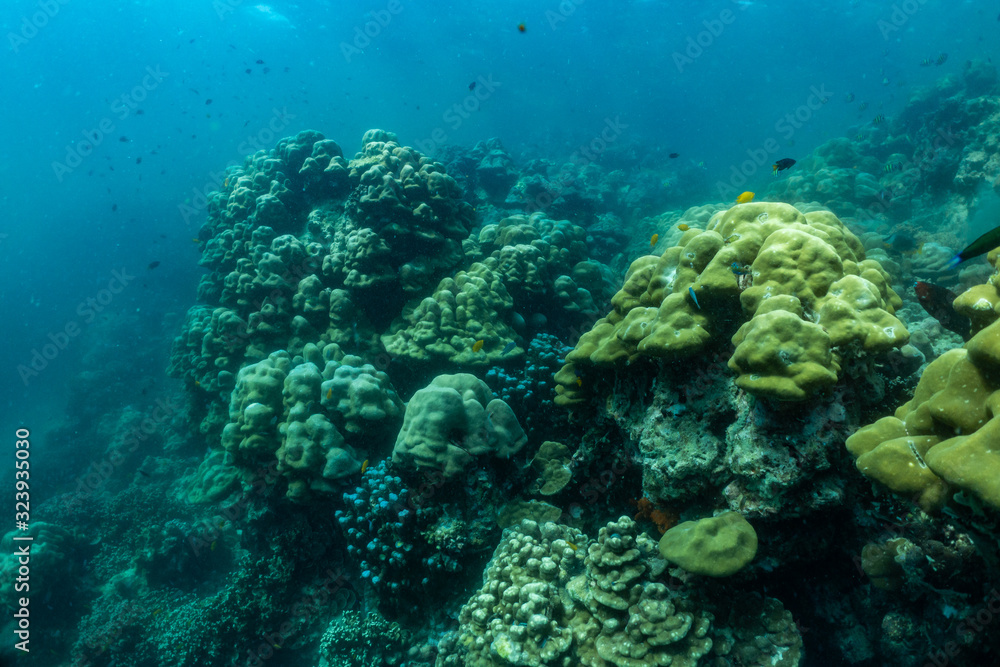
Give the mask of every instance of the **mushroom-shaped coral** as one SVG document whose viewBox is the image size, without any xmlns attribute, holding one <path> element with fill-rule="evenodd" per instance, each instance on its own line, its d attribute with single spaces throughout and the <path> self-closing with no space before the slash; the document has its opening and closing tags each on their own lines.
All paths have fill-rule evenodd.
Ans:
<svg viewBox="0 0 1000 667">
<path fill-rule="evenodd" d="M 739 512 L 727 511 L 717 516 L 694 521 L 683 522 L 667 531 L 660 540 L 659 549 L 664 558 L 689 572 L 714 577 L 729 577 L 745 567 L 756 555 L 758 543 L 756 533 L 753 528 Z"/>
</svg>

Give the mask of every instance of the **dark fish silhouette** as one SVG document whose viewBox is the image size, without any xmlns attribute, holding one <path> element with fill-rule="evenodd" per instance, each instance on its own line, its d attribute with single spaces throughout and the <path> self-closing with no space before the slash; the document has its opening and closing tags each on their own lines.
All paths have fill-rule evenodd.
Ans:
<svg viewBox="0 0 1000 667">
<path fill-rule="evenodd" d="M 772 169 L 774 175 L 780 171 L 786 170 L 792 167 L 797 162 L 793 159 L 789 158 L 783 158 L 776 161 L 773 165 Z"/>
<path fill-rule="evenodd" d="M 956 295 L 944 287 L 921 281 L 916 281 L 913 286 L 918 300 L 927 313 L 936 319 L 946 329 L 960 335 L 964 340 L 968 340 L 970 336 L 971 323 L 969 319 L 954 310 L 953 305 Z"/>
<path fill-rule="evenodd" d="M 963 262 L 986 253 L 994 248 L 1000 246 L 1000 225 L 982 235 L 961 251 L 949 262 L 949 266 L 953 267 Z"/>
<path fill-rule="evenodd" d="M 680 157 L 679 153 L 674 152 L 669 154 L 668 157 L 672 159 L 675 159 Z"/>
<path fill-rule="evenodd" d="M 158 267 L 161 263 L 160 261 L 153 261 L 147 266 L 148 270 L 152 270 Z"/>
</svg>

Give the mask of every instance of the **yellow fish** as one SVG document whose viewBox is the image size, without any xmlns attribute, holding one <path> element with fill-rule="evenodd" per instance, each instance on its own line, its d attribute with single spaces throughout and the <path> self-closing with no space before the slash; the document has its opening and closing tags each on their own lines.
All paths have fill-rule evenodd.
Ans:
<svg viewBox="0 0 1000 667">
<path fill-rule="evenodd" d="M 228 187 L 230 178 L 227 177 L 224 182 L 223 186 L 224 188 Z"/>
<path fill-rule="evenodd" d="M 578 551 L 578 545 L 575 544 L 571 542 L 567 541 L 567 545 L 574 551 Z"/>
<path fill-rule="evenodd" d="M 210 546 L 210 551 L 214 551 L 216 547 L 217 541 L 213 541 Z"/>
<path fill-rule="evenodd" d="M 200 244 L 202 242 L 201 239 L 194 237 L 192 238 L 192 242 L 196 244 Z"/>
<path fill-rule="evenodd" d="M 484 340 L 483 339 L 479 339 L 473 344 L 472 349 L 473 352 L 478 352 L 482 349 L 484 344 Z"/>
<path fill-rule="evenodd" d="M 677 225 L 677 229 L 683 232 L 689 231 L 690 227 L 686 224 L 682 224 Z"/>
<path fill-rule="evenodd" d="M 658 233 L 654 233 L 651 237 L 650 242 L 650 246 L 653 247 L 655 246 L 657 242 L 659 237 Z"/>
<path fill-rule="evenodd" d="M 736 204 L 740 204 L 752 202 L 754 198 L 755 193 L 747 191 L 739 195 L 736 200 Z"/>
<path fill-rule="evenodd" d="M 582 377 L 578 376 L 576 378 L 576 383 L 578 387 L 581 387 L 582 385 Z"/>
<path fill-rule="evenodd" d="M 365 459 L 362 464 L 361 467 L 361 474 L 364 474 L 369 464 L 369 460 Z"/>
<path fill-rule="evenodd" d="M 196 380 L 194 383 L 196 387 L 201 387 L 201 385 L 200 381 Z"/>
<path fill-rule="evenodd" d="M 332 388 L 331 388 L 327 390 L 326 398 L 327 400 L 331 400 L 332 398 Z"/>
<path fill-rule="evenodd" d="M 153 613 L 154 616 L 161 612 L 163 610 L 161 609 L 156 609 Z"/>
</svg>

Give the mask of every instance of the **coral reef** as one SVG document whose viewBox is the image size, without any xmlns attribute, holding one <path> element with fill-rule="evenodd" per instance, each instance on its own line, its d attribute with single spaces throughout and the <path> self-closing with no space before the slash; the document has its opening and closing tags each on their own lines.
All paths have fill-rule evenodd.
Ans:
<svg viewBox="0 0 1000 667">
<path fill-rule="evenodd" d="M 992 451 L 1000 435 L 1000 346 L 1000 315 L 993 305 L 1000 302 L 996 272 L 989 283 L 968 291 L 956 300 L 955 309 L 972 315 L 978 331 L 964 347 L 951 350 L 929 364 L 923 374 L 911 400 L 898 408 L 893 416 L 885 417 L 855 433 L 847 441 L 847 448 L 857 459 L 857 467 L 861 472 L 899 494 L 912 498 L 927 512 L 939 510 L 948 502 L 953 489 L 967 492 L 994 509 L 1000 509 L 1000 459 Z M 1000 260 L 1000 248 L 989 253 L 989 259 L 995 268 Z"/>
<path fill-rule="evenodd" d="M 865 259 L 860 241 L 830 212 L 803 213 L 785 204 L 752 203 L 739 205 L 712 217 L 704 230 L 692 229 L 662 255 L 642 257 L 632 263 L 623 288 L 612 298 L 613 311 L 582 336 L 557 377 L 557 403 L 566 407 L 580 403 L 587 393 L 576 380 L 591 368 L 616 367 L 643 357 L 678 359 L 701 352 L 713 338 L 727 335 L 735 320 L 748 318 L 732 340 L 737 347 L 728 365 L 738 373 L 737 386 L 755 395 L 786 401 L 804 400 L 837 383 L 841 358 L 872 356 L 906 344 L 909 332 L 892 313 L 902 302 L 889 285 L 888 276 L 877 262 Z"/>
</svg>

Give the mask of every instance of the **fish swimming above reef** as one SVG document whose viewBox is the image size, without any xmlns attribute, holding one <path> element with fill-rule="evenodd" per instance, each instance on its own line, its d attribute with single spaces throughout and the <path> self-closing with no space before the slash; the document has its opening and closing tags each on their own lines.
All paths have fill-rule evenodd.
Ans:
<svg viewBox="0 0 1000 667">
<path fill-rule="evenodd" d="M 965 341 L 970 338 L 971 320 L 954 310 L 953 305 L 956 295 L 945 287 L 917 280 L 914 284 L 914 289 L 918 300 L 927 313 L 936 319 L 944 328 L 961 336 Z"/>
<path fill-rule="evenodd" d="M 895 231 L 886 238 L 885 247 L 901 254 L 916 254 L 921 252 L 923 244 L 917 241 L 915 237 L 906 231 Z"/>
<path fill-rule="evenodd" d="M 963 262 L 986 253 L 994 248 L 1000 246 L 1000 225 L 982 235 L 975 240 L 950 260 L 949 267 L 953 267 Z"/>
<path fill-rule="evenodd" d="M 777 174 L 779 171 L 783 171 L 788 169 L 792 167 L 797 162 L 793 159 L 789 158 L 783 158 L 778 160 L 774 163 L 772 168 L 773 174 Z"/>
<path fill-rule="evenodd" d="M 700 310 L 701 308 L 694 290 L 693 287 L 689 287 L 689 294 L 691 297 L 696 307 Z"/>
<path fill-rule="evenodd" d="M 736 204 L 740 204 L 752 202 L 754 198 L 755 193 L 748 191 L 739 195 L 736 199 Z"/>
<path fill-rule="evenodd" d="M 650 241 L 650 248 L 655 247 L 656 243 L 657 243 L 659 238 L 659 234 L 655 233 L 651 236 Z"/>
</svg>

